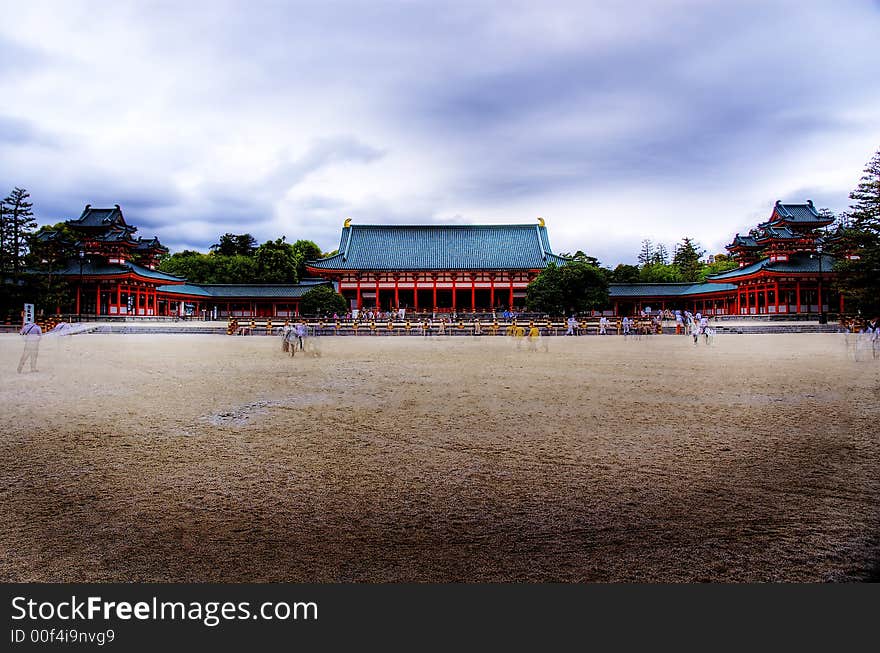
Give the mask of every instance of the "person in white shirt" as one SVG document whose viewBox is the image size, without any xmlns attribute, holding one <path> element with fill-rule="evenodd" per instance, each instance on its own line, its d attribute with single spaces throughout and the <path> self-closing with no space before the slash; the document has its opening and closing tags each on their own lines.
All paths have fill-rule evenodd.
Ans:
<svg viewBox="0 0 880 653">
<path fill-rule="evenodd" d="M 601 316 L 599 323 L 599 334 L 603 335 L 607 334 L 606 330 L 608 325 L 608 320 L 606 316 Z"/>
<path fill-rule="evenodd" d="M 629 335 L 630 333 L 630 328 L 631 322 L 627 315 L 622 319 L 623 335 Z"/>
<path fill-rule="evenodd" d="M 574 316 L 570 316 L 567 321 L 567 326 L 566 335 L 575 335 L 574 330 L 577 325 L 577 321 Z"/>
<path fill-rule="evenodd" d="M 30 360 L 30 372 L 37 372 L 37 359 L 40 341 L 42 337 L 42 331 L 39 325 L 35 323 L 30 323 L 23 326 L 19 333 L 24 337 L 25 342 L 24 349 L 16 372 L 21 373 L 26 362 Z"/>
</svg>

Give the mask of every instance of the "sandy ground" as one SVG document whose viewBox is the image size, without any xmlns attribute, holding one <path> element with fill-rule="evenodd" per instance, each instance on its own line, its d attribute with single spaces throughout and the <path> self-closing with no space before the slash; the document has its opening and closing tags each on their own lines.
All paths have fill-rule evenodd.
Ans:
<svg viewBox="0 0 880 653">
<path fill-rule="evenodd" d="M 0 580 L 7 581 L 847 581 L 876 577 L 880 546 L 880 361 L 852 359 L 841 335 L 719 335 L 710 347 L 675 335 L 625 340 L 617 336 L 547 339 L 548 351 L 517 350 L 507 338 L 323 337 L 320 357 L 282 356 L 279 338 L 187 335 L 82 335 L 64 339 L 43 338 L 38 373 L 15 374 L 22 344 L 16 335 L 0 335 Z"/>
</svg>

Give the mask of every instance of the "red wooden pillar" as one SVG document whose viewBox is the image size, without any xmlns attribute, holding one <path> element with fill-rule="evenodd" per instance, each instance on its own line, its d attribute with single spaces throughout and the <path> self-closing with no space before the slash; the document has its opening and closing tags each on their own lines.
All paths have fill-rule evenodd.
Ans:
<svg viewBox="0 0 880 653">
<path fill-rule="evenodd" d="M 514 299 L 513 276 L 512 272 L 509 276 L 509 309 L 512 310 L 513 308 Z"/>
<path fill-rule="evenodd" d="M 100 285 L 96 285 L 96 308 L 95 315 L 99 315 L 100 313 Z"/>
<path fill-rule="evenodd" d="M 457 275 L 452 273 L 452 308 L 453 312 L 456 312 L 457 301 L 456 294 L 456 289 Z"/>
<path fill-rule="evenodd" d="M 80 306 L 81 308 L 81 297 L 82 287 L 78 285 L 77 287 L 76 300 L 76 313 L 79 314 L 81 313 Z"/>
<path fill-rule="evenodd" d="M 842 315 L 844 312 L 844 296 L 841 292 L 839 299 L 840 306 L 839 311 Z"/>
<path fill-rule="evenodd" d="M 380 298 L 379 275 L 375 275 L 375 291 L 376 295 L 375 300 L 376 310 L 379 311 L 381 307 Z"/>
<path fill-rule="evenodd" d="M 780 309 L 779 285 L 778 281 L 775 284 L 774 292 L 775 298 L 775 311 L 778 316 Z"/>
<path fill-rule="evenodd" d="M 765 311 L 764 312 L 769 314 L 769 285 L 765 283 L 764 288 L 764 307 Z"/>
<path fill-rule="evenodd" d="M 117 310 L 117 315 L 121 314 L 121 291 L 122 285 L 121 283 L 117 285 L 117 300 L 116 304 Z"/>
<path fill-rule="evenodd" d="M 394 301 L 395 309 L 399 309 L 400 304 L 399 299 L 399 275 L 395 273 L 394 278 Z"/>
<path fill-rule="evenodd" d="M 413 299 L 414 297 L 413 306 L 413 310 L 418 313 L 418 276 L 416 273 L 413 277 L 413 294 L 414 292 Z"/>
<path fill-rule="evenodd" d="M 437 280 L 438 276 L 435 274 L 432 275 L 433 285 L 433 310 L 436 311 L 437 307 Z"/>
<path fill-rule="evenodd" d="M 801 291 L 800 282 L 799 279 L 796 283 L 796 313 L 800 314 L 801 310 Z"/>
<path fill-rule="evenodd" d="M 475 281 L 476 275 L 471 275 L 471 284 L 472 304 L 471 309 L 472 307 L 472 312 L 475 312 Z"/>
<path fill-rule="evenodd" d="M 358 310 L 362 310 L 361 282 L 361 279 L 359 275 L 356 278 L 356 305 Z"/>
<path fill-rule="evenodd" d="M 490 274 L 490 309 L 494 311 L 495 301 L 494 303 L 495 285 L 495 274 Z"/>
<path fill-rule="evenodd" d="M 822 291 L 821 278 L 817 282 L 817 287 L 818 309 L 819 313 L 822 313 L 823 301 L 822 295 Z"/>
</svg>

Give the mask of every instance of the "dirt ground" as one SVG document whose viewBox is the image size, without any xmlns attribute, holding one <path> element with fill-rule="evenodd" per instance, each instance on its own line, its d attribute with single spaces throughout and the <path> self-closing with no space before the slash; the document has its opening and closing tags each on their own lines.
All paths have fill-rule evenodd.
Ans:
<svg viewBox="0 0 880 653">
<path fill-rule="evenodd" d="M 87 335 L 42 339 L 38 373 L 15 374 L 22 343 L 15 335 L 0 335 L 0 581 L 184 581 L 287 582 L 486 581 L 636 582 L 858 581 L 876 575 L 880 548 L 880 361 L 853 361 L 840 334 L 720 335 L 708 346 L 678 336 L 547 338 L 547 351 L 516 347 L 508 338 L 322 337 L 320 357 L 282 356 L 279 338 L 193 335 Z"/>
</svg>

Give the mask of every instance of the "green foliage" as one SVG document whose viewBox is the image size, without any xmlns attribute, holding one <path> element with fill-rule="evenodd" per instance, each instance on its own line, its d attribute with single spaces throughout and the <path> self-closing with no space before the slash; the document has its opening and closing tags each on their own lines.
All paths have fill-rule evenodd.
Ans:
<svg viewBox="0 0 880 653">
<path fill-rule="evenodd" d="M 636 283 L 640 281 L 640 271 L 637 266 L 624 264 L 619 264 L 612 272 L 610 276 L 610 282 L 615 283 Z"/>
<path fill-rule="evenodd" d="M 244 234 L 236 235 L 228 232 L 220 237 L 219 242 L 211 246 L 211 251 L 215 254 L 223 256 L 234 256 L 238 255 L 245 256 L 251 256 L 256 249 L 256 239 L 250 234 Z"/>
<path fill-rule="evenodd" d="M 36 223 L 32 209 L 33 205 L 29 200 L 30 194 L 24 189 L 15 187 L 9 195 L 0 202 L 0 273 L 12 273 L 14 279 L 18 279 L 25 266 L 25 257 L 28 251 L 28 243 L 30 237 L 36 229 Z"/>
<path fill-rule="evenodd" d="M 345 313 L 348 309 L 348 304 L 344 297 L 333 290 L 332 286 L 319 286 L 305 293 L 300 302 L 300 313 L 307 316 L 330 316 L 334 313 L 340 314 Z"/>
<path fill-rule="evenodd" d="M 242 283 L 256 283 L 259 276 L 257 270 L 257 263 L 253 256 L 240 255 L 226 256 L 209 255 L 208 259 L 214 259 L 208 263 L 213 266 L 213 283 L 237 284 Z"/>
<path fill-rule="evenodd" d="M 836 289 L 843 294 L 848 310 L 860 312 L 864 317 L 880 316 L 880 150 L 867 165 L 858 185 L 849 195 L 852 203 L 832 243 L 832 252 L 838 256 L 835 269 L 837 273 Z"/>
<path fill-rule="evenodd" d="M 678 268 L 680 275 L 682 281 L 695 282 L 699 279 L 701 269 L 703 265 L 700 259 L 705 252 L 698 244 L 689 237 L 685 237 L 680 244 L 676 247 L 673 259 L 673 264 Z"/>
<path fill-rule="evenodd" d="M 655 262 L 655 252 L 653 243 L 649 238 L 642 241 L 640 252 L 638 256 L 638 261 L 641 266 L 648 265 Z"/>
<path fill-rule="evenodd" d="M 526 305 L 529 310 L 546 313 L 552 315 L 563 315 L 566 311 L 566 306 L 563 287 L 561 268 L 557 267 L 555 263 L 551 263 L 527 286 L 526 299 Z"/>
<path fill-rule="evenodd" d="M 313 241 L 307 240 L 298 240 L 293 243 L 292 247 L 299 260 L 297 268 L 297 278 L 301 279 L 308 276 L 305 267 L 306 261 L 314 260 L 322 257 L 321 249 Z"/>
<path fill-rule="evenodd" d="M 659 263 L 654 263 L 643 266 L 639 271 L 639 277 L 637 281 L 643 283 L 667 283 L 680 282 L 684 280 L 677 265 L 672 264 L 666 265 Z"/>
<path fill-rule="evenodd" d="M 712 263 L 704 266 L 699 270 L 698 281 L 701 283 L 706 281 L 707 277 L 716 274 L 737 268 L 738 264 L 736 261 L 725 255 L 719 255 L 721 254 L 715 256 L 715 261 Z"/>
<path fill-rule="evenodd" d="M 28 254 L 26 258 L 27 268 L 50 272 L 64 267 L 68 261 L 77 257 L 78 251 L 76 244 L 79 238 L 76 232 L 63 221 L 54 225 L 41 227 L 28 237 Z"/>
<path fill-rule="evenodd" d="M 184 250 L 163 258 L 159 265 L 159 269 L 163 272 L 185 278 L 195 284 L 214 283 L 216 262 L 213 256 L 190 250 Z"/>
<path fill-rule="evenodd" d="M 601 263 L 596 257 L 590 256 L 581 250 L 577 250 L 574 254 L 564 253 L 560 254 L 560 256 L 574 261 L 583 262 L 598 268 L 601 268 Z"/>
<path fill-rule="evenodd" d="M 285 242 L 282 237 L 273 241 L 268 241 L 257 248 L 254 257 L 256 264 L 256 275 L 259 283 L 295 283 L 299 280 L 298 269 L 302 261 L 301 254 L 291 245 Z"/>
<path fill-rule="evenodd" d="M 555 315 L 562 315 L 568 313 L 579 313 L 605 307 L 608 302 L 608 279 L 605 271 L 584 261 L 570 261 L 560 268 L 551 263 L 527 288 L 526 303 L 529 310 Z"/>
</svg>

